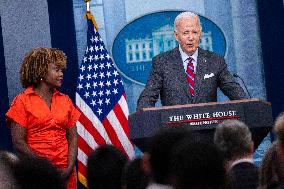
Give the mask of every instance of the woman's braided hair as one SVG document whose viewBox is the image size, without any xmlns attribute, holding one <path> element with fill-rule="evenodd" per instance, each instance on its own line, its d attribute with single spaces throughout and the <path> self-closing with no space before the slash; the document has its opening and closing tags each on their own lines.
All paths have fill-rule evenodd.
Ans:
<svg viewBox="0 0 284 189">
<path fill-rule="evenodd" d="M 34 48 L 29 51 L 25 56 L 21 67 L 20 74 L 21 83 L 24 88 L 26 88 L 30 86 L 36 87 L 45 76 L 46 75 L 48 71 L 48 67 L 50 63 L 55 63 L 57 67 L 58 66 L 62 67 L 66 67 L 67 58 L 64 52 L 58 49 L 54 48 L 50 48 L 38 47 L 39 48 Z"/>
</svg>

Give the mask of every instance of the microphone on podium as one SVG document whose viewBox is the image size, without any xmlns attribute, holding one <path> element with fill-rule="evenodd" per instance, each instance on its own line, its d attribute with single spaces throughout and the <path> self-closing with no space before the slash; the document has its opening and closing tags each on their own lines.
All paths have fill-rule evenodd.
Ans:
<svg viewBox="0 0 284 189">
<path fill-rule="evenodd" d="M 243 79 L 242 80 L 242 76 L 241 78 L 237 73 L 235 73 L 232 75 L 236 78 L 240 78 L 248 94 L 250 98 L 252 98 L 249 92 Z"/>
</svg>

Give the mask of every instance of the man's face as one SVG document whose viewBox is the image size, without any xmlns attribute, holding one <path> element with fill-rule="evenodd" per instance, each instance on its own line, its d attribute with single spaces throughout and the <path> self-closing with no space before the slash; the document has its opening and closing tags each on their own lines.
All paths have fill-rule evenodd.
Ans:
<svg viewBox="0 0 284 189">
<path fill-rule="evenodd" d="M 198 47 L 201 37 L 201 28 L 199 24 L 197 16 L 192 18 L 181 18 L 177 23 L 177 27 L 175 31 L 174 32 L 176 40 L 178 41 L 183 51 L 190 56 L 195 52 Z"/>
</svg>

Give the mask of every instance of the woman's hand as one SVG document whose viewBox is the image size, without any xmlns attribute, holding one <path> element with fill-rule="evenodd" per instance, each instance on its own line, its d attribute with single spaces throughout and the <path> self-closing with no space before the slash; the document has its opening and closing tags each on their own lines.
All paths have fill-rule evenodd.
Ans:
<svg viewBox="0 0 284 189">
<path fill-rule="evenodd" d="M 61 170 L 61 178 L 62 176 L 63 180 L 67 181 L 65 180 L 69 180 L 68 179 L 72 173 L 73 169 L 74 168 L 70 169 L 72 168 L 68 168 Z"/>
</svg>

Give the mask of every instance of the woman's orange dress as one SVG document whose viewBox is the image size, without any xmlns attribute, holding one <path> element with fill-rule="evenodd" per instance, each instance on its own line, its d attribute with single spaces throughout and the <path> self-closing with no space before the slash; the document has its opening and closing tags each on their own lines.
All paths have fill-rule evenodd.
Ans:
<svg viewBox="0 0 284 189">
<path fill-rule="evenodd" d="M 50 109 L 44 100 L 34 91 L 31 86 L 14 98 L 10 108 L 6 114 L 7 119 L 13 120 L 21 126 L 26 128 L 27 132 L 26 141 L 30 148 L 34 150 L 38 154 L 47 158 L 55 165 L 59 168 L 63 169 L 67 167 L 68 163 L 68 142 L 66 138 L 66 129 L 74 126 L 80 115 L 80 113 L 74 106 L 70 98 L 66 95 L 54 89 L 51 105 Z M 77 188 L 77 181 L 76 170 L 75 168 L 67 183 L 68 188 Z"/>
</svg>

